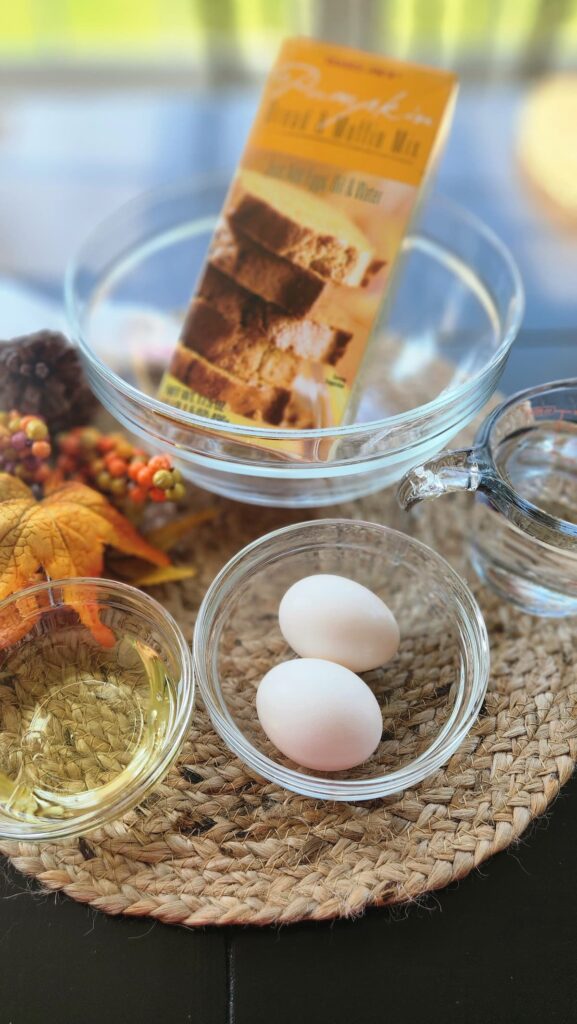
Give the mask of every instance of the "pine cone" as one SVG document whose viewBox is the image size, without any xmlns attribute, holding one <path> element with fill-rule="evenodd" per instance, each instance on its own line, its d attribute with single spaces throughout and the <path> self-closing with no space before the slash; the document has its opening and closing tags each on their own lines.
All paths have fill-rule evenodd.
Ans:
<svg viewBox="0 0 577 1024">
<path fill-rule="evenodd" d="M 51 433 L 62 431 L 88 423 L 98 405 L 87 384 L 78 355 L 62 333 L 44 330 L 0 343 L 0 408 L 7 410 L 16 408 L 25 414 L 36 414 L 44 417 Z"/>
</svg>

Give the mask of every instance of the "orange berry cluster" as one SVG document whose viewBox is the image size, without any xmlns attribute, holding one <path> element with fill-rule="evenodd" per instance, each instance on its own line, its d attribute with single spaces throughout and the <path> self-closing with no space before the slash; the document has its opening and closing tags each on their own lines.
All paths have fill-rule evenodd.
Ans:
<svg viewBox="0 0 577 1024">
<path fill-rule="evenodd" d="M 184 497 L 186 492 L 181 473 L 173 467 L 168 456 L 149 456 L 120 435 L 105 435 L 94 428 L 86 427 L 75 429 L 59 436 L 57 440 L 58 450 L 57 467 L 65 478 L 80 480 L 117 499 L 138 505 L 148 500 L 155 502 L 178 501 Z"/>
<path fill-rule="evenodd" d="M 16 476 L 28 484 L 42 484 L 50 474 L 50 467 L 48 463 L 52 453 L 48 428 L 43 418 L 35 415 L 22 415 L 16 410 L 0 411 L 0 471 Z"/>
</svg>

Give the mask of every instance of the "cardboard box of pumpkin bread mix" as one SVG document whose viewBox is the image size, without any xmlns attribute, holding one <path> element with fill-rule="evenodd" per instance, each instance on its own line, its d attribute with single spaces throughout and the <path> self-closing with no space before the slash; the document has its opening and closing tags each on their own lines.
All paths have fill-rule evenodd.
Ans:
<svg viewBox="0 0 577 1024">
<path fill-rule="evenodd" d="M 340 424 L 377 315 L 386 295 L 394 261 L 425 180 L 446 136 L 456 92 L 454 75 L 304 38 L 285 41 L 269 78 L 242 159 L 227 196 L 170 365 L 161 383 L 160 397 L 169 404 L 213 420 L 270 428 L 332 427 Z"/>
</svg>

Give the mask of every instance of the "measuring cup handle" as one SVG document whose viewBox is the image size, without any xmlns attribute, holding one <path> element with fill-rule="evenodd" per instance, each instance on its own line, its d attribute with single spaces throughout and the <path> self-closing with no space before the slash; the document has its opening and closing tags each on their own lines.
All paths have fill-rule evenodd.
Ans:
<svg viewBox="0 0 577 1024">
<path fill-rule="evenodd" d="M 475 448 L 444 451 L 436 457 L 409 471 L 400 482 L 397 492 L 397 499 L 402 509 L 407 510 L 417 503 L 449 492 L 460 491 L 476 491 L 482 483 L 484 475 L 482 450 Z"/>
</svg>

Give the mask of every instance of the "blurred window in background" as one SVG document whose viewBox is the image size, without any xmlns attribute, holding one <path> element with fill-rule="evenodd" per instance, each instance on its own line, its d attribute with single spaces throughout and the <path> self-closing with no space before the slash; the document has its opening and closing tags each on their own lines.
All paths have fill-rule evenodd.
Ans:
<svg viewBox="0 0 577 1024">
<path fill-rule="evenodd" d="M 464 78 L 486 75 L 523 77 L 574 65 L 577 54 L 577 0 L 5 0 L 0 9 L 0 81 L 31 82 L 42 78 L 54 81 L 73 75 L 91 78 L 106 69 L 101 85 L 116 86 L 121 80 L 149 82 L 152 75 L 175 81 L 249 81 L 265 72 L 282 37 L 292 34 L 309 35 L 387 53 L 392 56 L 451 66 Z"/>
<path fill-rule="evenodd" d="M 113 210 L 137 194 L 167 182 L 204 174 L 230 173 L 238 160 L 258 102 L 258 91 L 284 36 L 301 34 L 456 70 L 462 83 L 451 135 L 435 178 L 435 187 L 486 221 L 513 250 L 526 284 L 527 302 L 523 339 L 542 355 L 544 380 L 553 342 L 567 354 L 569 376 L 575 374 L 577 236 L 577 0 L 0 0 L 0 298 L 6 337 L 42 323 L 62 327 L 62 279 L 66 263 L 96 225 Z"/>
</svg>

